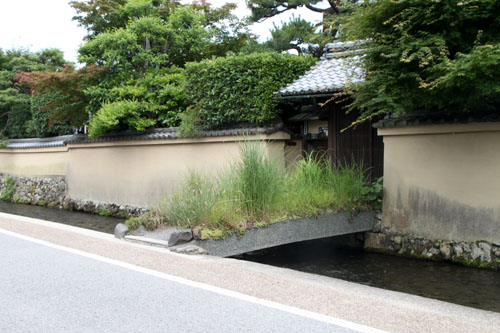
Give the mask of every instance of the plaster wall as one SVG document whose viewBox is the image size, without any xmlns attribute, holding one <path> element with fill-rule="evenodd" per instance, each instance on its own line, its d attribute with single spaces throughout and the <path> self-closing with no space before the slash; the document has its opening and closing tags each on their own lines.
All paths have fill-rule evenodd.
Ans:
<svg viewBox="0 0 500 333">
<path fill-rule="evenodd" d="M 466 241 L 485 240 L 491 242 L 500 242 L 500 123 L 472 123 L 455 125 L 434 125 L 392 128 L 380 128 L 378 134 L 384 136 L 384 181 L 383 226 L 430 239 L 440 239 Z"/>
<path fill-rule="evenodd" d="M 20 176 L 64 176 L 66 171 L 68 156 L 66 147 L 58 147 L 54 148 L 22 149 L 0 149 L 0 173 L 10 174 Z"/>
<path fill-rule="evenodd" d="M 327 128 L 328 126 L 328 121 L 326 120 L 311 120 L 309 121 L 308 122 L 308 133 L 316 134 L 320 132 L 319 131 L 320 127 Z"/>
<path fill-rule="evenodd" d="M 175 191 L 182 182 L 189 170 L 201 171 L 214 176 L 240 157 L 239 146 L 244 140 L 258 140 L 268 155 L 278 159 L 282 167 L 286 166 L 285 153 L 285 141 L 290 139 L 290 134 L 283 132 L 277 132 L 269 135 L 208 137 L 192 139 L 181 139 L 120 141 L 96 143 L 78 143 L 56 148 L 10 149 L 0 149 L 0 173 L 22 176 L 65 176 L 66 184 L 66 198 L 83 202 L 87 201 L 144 207 L 149 207 Z"/>
<path fill-rule="evenodd" d="M 293 169 L 298 161 L 302 159 L 302 140 L 291 140 L 286 143 L 284 150 L 285 161 L 285 165 L 287 169 Z"/>
<path fill-rule="evenodd" d="M 83 144 L 69 145 L 69 157 L 67 171 L 67 195 L 70 199 L 85 201 L 89 200 L 135 206 L 150 207 L 175 191 L 183 181 L 186 174 L 191 170 L 200 171 L 214 176 L 233 161 L 239 158 L 239 146 L 244 137 L 218 137 L 186 140 L 169 140 L 114 142 L 102 144 Z M 280 135 L 268 136 L 258 139 L 275 139 L 268 143 L 262 142 L 268 154 L 283 156 L 284 144 L 283 138 L 289 138 L 285 132 Z M 280 162 L 284 165 L 284 161 L 281 157 Z"/>
</svg>

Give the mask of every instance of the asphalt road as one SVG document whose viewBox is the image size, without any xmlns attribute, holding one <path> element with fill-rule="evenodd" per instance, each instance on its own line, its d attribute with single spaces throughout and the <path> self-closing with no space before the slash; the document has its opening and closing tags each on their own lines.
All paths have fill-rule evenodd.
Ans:
<svg viewBox="0 0 500 333">
<path fill-rule="evenodd" d="M 116 239 L 112 235 L 42 220 L 0 213 L 0 332 L 39 331 L 49 332 L 80 331 L 104 332 L 108 331 L 235 332 L 245 331 L 260 332 L 313 332 L 344 331 L 377 332 L 375 328 L 392 332 L 500 332 L 500 314 L 392 291 L 375 288 L 337 279 L 233 259 L 175 254 L 166 249 L 136 244 Z"/>
<path fill-rule="evenodd" d="M 355 332 L 350 329 L 255 303 L 151 275 L 73 253 L 0 233 L 0 332 L 50 331 L 95 332 L 121 331 L 148 332 L 166 331 L 173 332 Z"/>
</svg>

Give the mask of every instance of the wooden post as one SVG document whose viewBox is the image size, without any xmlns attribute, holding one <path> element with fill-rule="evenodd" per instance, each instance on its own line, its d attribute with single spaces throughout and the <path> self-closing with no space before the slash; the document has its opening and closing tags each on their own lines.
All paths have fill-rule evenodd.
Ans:
<svg viewBox="0 0 500 333">
<path fill-rule="evenodd" d="M 333 166 L 337 163 L 338 138 L 338 128 L 337 123 L 338 125 L 337 117 L 338 117 L 335 103 L 330 103 L 328 107 L 329 107 L 328 118 L 328 155 Z"/>
</svg>

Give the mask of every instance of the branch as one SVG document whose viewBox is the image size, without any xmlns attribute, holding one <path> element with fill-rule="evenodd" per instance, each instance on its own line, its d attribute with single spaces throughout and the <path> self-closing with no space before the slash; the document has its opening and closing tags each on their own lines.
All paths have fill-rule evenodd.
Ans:
<svg viewBox="0 0 500 333">
<path fill-rule="evenodd" d="M 305 7 L 312 11 L 320 13 L 324 13 L 328 11 L 330 9 L 326 8 L 324 9 L 315 7 L 309 4 L 304 4 Z"/>
<path fill-rule="evenodd" d="M 333 10 L 336 14 L 340 14 L 346 12 L 346 10 L 338 7 L 338 1 L 334 0 L 328 0 L 329 5 L 330 3 L 331 9 L 328 10 Z"/>
</svg>

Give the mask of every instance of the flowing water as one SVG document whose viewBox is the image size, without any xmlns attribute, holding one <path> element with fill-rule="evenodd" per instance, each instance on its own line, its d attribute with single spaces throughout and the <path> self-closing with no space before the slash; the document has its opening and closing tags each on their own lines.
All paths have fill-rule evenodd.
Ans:
<svg viewBox="0 0 500 333">
<path fill-rule="evenodd" d="M 411 259 L 388 255 L 367 252 L 360 249 L 352 249 L 334 246 L 337 242 L 332 240 L 297 243 L 258 251 L 238 256 L 241 259 L 332 277 L 367 285 L 431 298 L 486 310 L 500 312 L 500 271 L 492 271 L 460 266 L 448 263 Z M 0 201 L 0 212 L 31 217 L 109 233 L 113 233 L 116 224 L 123 221 L 123 219 L 102 216 L 27 205 L 17 205 Z"/>
<path fill-rule="evenodd" d="M 124 219 L 112 217 L 108 217 L 80 212 L 73 212 L 56 209 L 30 205 L 14 204 L 3 201 L 0 201 L 0 212 L 30 217 L 69 225 L 113 234 L 116 224 L 124 221 Z"/>
<path fill-rule="evenodd" d="M 337 278 L 370 286 L 417 295 L 485 310 L 500 312 L 500 271 L 485 270 L 448 263 L 414 259 L 369 252 L 359 249 L 353 249 L 332 246 L 327 242 L 313 241 L 282 246 L 249 253 L 237 258 L 295 270 Z"/>
</svg>

